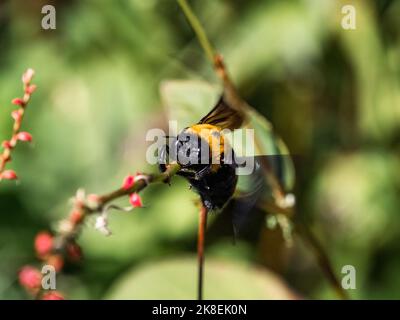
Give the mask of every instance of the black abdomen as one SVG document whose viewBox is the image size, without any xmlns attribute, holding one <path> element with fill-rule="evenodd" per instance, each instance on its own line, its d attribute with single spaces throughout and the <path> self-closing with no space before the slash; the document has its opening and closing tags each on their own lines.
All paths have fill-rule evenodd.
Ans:
<svg viewBox="0 0 400 320">
<path fill-rule="evenodd" d="M 235 166 L 228 164 L 222 164 L 220 168 L 216 172 L 207 174 L 206 176 L 199 180 L 188 178 L 189 182 L 196 190 L 198 192 L 205 207 L 209 210 L 221 209 L 228 201 L 232 196 L 235 190 L 236 185 L 237 181 L 237 177 L 235 171 Z"/>
</svg>

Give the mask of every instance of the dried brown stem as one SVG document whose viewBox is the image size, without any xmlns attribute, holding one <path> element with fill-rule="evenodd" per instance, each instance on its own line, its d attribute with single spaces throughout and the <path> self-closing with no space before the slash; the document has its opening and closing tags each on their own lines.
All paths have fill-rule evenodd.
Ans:
<svg viewBox="0 0 400 320">
<path fill-rule="evenodd" d="M 200 209 L 199 216 L 198 239 L 197 247 L 198 261 L 198 300 L 203 300 L 203 285 L 204 265 L 204 256 L 205 238 L 207 223 L 207 218 L 208 212 L 207 208 L 202 205 Z"/>
</svg>

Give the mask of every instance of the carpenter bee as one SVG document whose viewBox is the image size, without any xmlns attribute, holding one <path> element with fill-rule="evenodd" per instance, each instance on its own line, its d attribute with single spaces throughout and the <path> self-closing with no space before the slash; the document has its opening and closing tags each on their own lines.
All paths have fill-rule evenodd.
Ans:
<svg viewBox="0 0 400 320">
<path fill-rule="evenodd" d="M 228 233 L 233 236 L 234 243 L 237 236 L 244 231 L 251 230 L 255 222 L 258 229 L 263 226 L 263 222 L 256 213 L 255 207 L 265 188 L 263 170 L 255 154 L 250 154 L 250 157 L 237 157 L 229 141 L 227 129 L 231 131 L 249 125 L 251 114 L 247 111 L 251 110 L 247 104 L 226 90 L 212 110 L 197 123 L 184 129 L 175 137 L 168 137 L 171 141 L 159 149 L 158 159 L 161 172 L 166 171 L 168 163 L 175 162 L 181 165 L 177 174 L 186 178 L 199 195 L 202 203 L 200 210 L 197 248 L 199 268 L 198 279 L 198 297 L 202 300 L 202 291 L 205 235 L 207 224 L 207 213 L 216 211 L 221 212 L 213 223 L 214 229 L 219 235 Z M 236 194 L 237 187 L 243 179 L 239 182 L 238 168 L 245 165 L 244 160 L 255 164 L 247 175 L 249 188 L 246 193 Z M 238 149 L 236 143 L 234 147 L 239 155 Z M 257 156 L 261 161 L 263 156 Z M 256 231 L 251 234 L 256 235 Z"/>
<path fill-rule="evenodd" d="M 163 173 L 166 169 L 167 158 L 176 160 L 182 167 L 177 174 L 186 178 L 190 184 L 200 196 L 203 206 L 209 211 L 222 209 L 233 196 L 237 184 L 238 178 L 236 171 L 238 165 L 235 161 L 235 154 L 224 135 L 224 129 L 234 130 L 241 127 L 245 120 L 245 114 L 240 110 L 236 110 L 227 103 L 223 95 L 212 110 L 197 123 L 184 129 L 167 145 L 162 148 L 159 153 L 159 168 Z"/>
</svg>

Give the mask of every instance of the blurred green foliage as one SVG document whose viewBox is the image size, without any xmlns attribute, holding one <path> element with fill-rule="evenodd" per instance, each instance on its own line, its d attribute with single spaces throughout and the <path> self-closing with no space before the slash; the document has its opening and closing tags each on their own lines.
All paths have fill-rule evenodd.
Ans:
<svg viewBox="0 0 400 320">
<path fill-rule="evenodd" d="M 223 53 L 229 70 L 243 97 L 255 108 L 269 119 L 295 158 L 298 214 L 308 221 L 331 256 L 337 275 L 345 264 L 355 265 L 357 272 L 357 289 L 349 293 L 356 298 L 399 298 L 400 200 L 399 140 L 400 136 L 400 1 L 309 0 L 221 1 L 190 1 L 216 47 Z M 11 99 L 21 94 L 20 74 L 29 66 L 35 69 L 37 87 L 22 127 L 34 136 L 34 146 L 19 145 L 11 165 L 21 177 L 20 184 L 0 183 L 0 299 L 27 299 L 15 278 L 20 267 L 35 260 L 32 244 L 36 233 L 51 226 L 69 211 L 68 200 L 80 186 L 89 192 L 102 193 L 114 189 L 128 172 L 158 170 L 145 162 L 147 129 L 167 126 L 159 90 L 161 82 L 171 79 L 217 81 L 175 0 L 64 1 L 7 0 L 0 3 L 0 140 L 6 139 L 11 129 Z M 67 266 L 66 272 L 58 277 L 58 288 L 76 299 L 105 298 L 194 298 L 195 262 L 186 256 L 195 254 L 197 213 L 193 202 L 196 196 L 182 179 L 176 178 L 170 188 L 163 185 L 148 188 L 142 195 L 147 207 L 129 214 L 112 212 L 110 222 L 113 235 L 107 238 L 94 230 L 89 221 L 79 240 L 85 255 L 84 261 L 76 266 Z M 212 298 L 258 298 L 293 297 L 284 281 L 299 295 L 314 298 L 336 298 L 317 266 L 309 250 L 297 238 L 292 249 L 282 249 L 277 243 L 279 236 L 275 234 L 251 242 L 241 241 L 234 247 L 228 237 L 208 244 L 207 253 L 205 293 Z M 41 6 L 49 3 L 55 5 L 57 12 L 57 30 L 41 30 Z M 341 6 L 352 3 L 357 9 L 357 30 L 341 29 Z M 279 248 L 285 251 L 282 265 L 271 258 Z"/>
</svg>

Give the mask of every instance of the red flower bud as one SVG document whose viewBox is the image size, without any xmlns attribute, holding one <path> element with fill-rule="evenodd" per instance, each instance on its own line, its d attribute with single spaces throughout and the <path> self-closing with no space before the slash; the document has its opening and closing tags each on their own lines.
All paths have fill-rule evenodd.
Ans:
<svg viewBox="0 0 400 320">
<path fill-rule="evenodd" d="M 34 70 L 30 68 L 28 69 L 23 73 L 22 78 L 22 82 L 25 84 L 29 84 L 33 77 L 35 72 L 34 71 Z"/>
<path fill-rule="evenodd" d="M 70 217 L 70 221 L 74 224 L 80 223 L 82 220 L 83 216 L 81 211 L 79 210 L 75 210 L 71 212 Z"/>
<path fill-rule="evenodd" d="M 39 270 L 31 266 L 25 266 L 20 270 L 19 275 L 19 283 L 24 287 L 27 289 L 36 289 L 40 288 L 41 284 L 42 275 Z"/>
<path fill-rule="evenodd" d="M 47 232 L 39 232 L 35 238 L 34 245 L 35 250 L 39 257 L 43 257 L 49 254 L 51 251 L 53 247 L 53 236 Z"/>
<path fill-rule="evenodd" d="M 51 291 L 53 292 L 48 292 L 42 295 L 41 300 L 65 300 L 64 296 L 60 293 L 56 291 Z"/>
<path fill-rule="evenodd" d="M 56 272 L 60 272 L 64 265 L 64 260 L 61 254 L 56 254 L 51 256 L 47 259 L 47 264 L 48 264 L 53 266 Z"/>
<path fill-rule="evenodd" d="M 20 111 L 21 110 L 15 110 L 11 112 L 11 115 L 12 117 L 16 122 L 20 120 L 22 115 Z"/>
<path fill-rule="evenodd" d="M 143 206 L 142 203 L 141 197 L 136 193 L 132 193 L 134 194 L 131 194 L 129 199 L 130 203 L 133 207 L 134 208 L 141 207 Z"/>
<path fill-rule="evenodd" d="M 87 201 L 87 205 L 92 208 L 93 207 L 97 207 L 99 205 L 100 199 L 99 195 L 95 194 L 89 194 L 86 199 Z"/>
<path fill-rule="evenodd" d="M 15 105 L 22 106 L 25 104 L 24 100 L 20 98 L 15 98 L 10 102 Z"/>
<path fill-rule="evenodd" d="M 36 90 L 37 86 L 33 84 L 32 85 L 28 85 L 25 89 L 25 93 L 30 94 L 31 94 Z"/>
<path fill-rule="evenodd" d="M 12 147 L 11 143 L 9 143 L 11 142 L 6 140 L 2 142 L 2 147 L 5 149 L 11 149 Z"/>
<path fill-rule="evenodd" d="M 135 180 L 135 177 L 131 175 L 129 175 L 125 177 L 123 182 L 122 189 L 127 190 L 131 188 L 134 184 Z"/>
<path fill-rule="evenodd" d="M 67 254 L 70 259 L 75 262 L 81 260 L 82 256 L 82 252 L 81 248 L 78 244 L 74 243 L 69 243 L 66 248 Z"/>
<path fill-rule="evenodd" d="M 17 176 L 14 170 L 7 170 L 1 173 L 0 174 L 0 180 L 4 179 L 7 180 L 13 180 L 17 179 Z"/>
<path fill-rule="evenodd" d="M 19 132 L 17 135 L 17 139 L 21 141 L 31 142 L 32 140 L 32 135 L 27 132 Z"/>
</svg>

